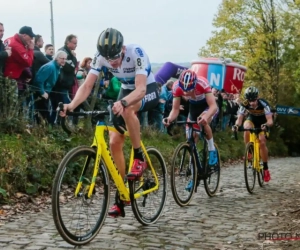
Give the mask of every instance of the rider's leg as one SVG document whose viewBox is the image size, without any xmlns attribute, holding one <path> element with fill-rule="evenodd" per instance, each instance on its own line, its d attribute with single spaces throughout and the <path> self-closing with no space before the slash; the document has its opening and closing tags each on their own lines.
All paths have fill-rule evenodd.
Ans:
<svg viewBox="0 0 300 250">
<path fill-rule="evenodd" d="M 246 120 L 243 125 L 244 129 L 249 129 L 254 128 L 254 124 L 249 120 Z M 244 134 L 244 142 L 246 145 L 249 141 L 250 139 L 250 133 L 249 131 L 245 131 Z"/>
<path fill-rule="evenodd" d="M 126 108 L 122 115 L 125 121 L 127 129 L 129 133 L 132 145 L 134 149 L 134 159 L 139 159 L 139 158 L 143 159 L 143 156 L 140 144 L 140 123 L 137 117 L 136 112 L 139 108 L 140 104 L 136 104 Z M 123 135 L 114 132 L 110 132 L 110 146 L 112 155 L 116 165 L 121 175 L 124 180 L 125 174 L 125 160 L 123 152 L 124 139 L 125 139 Z M 117 217 L 121 215 L 123 216 L 125 215 L 124 208 L 124 202 L 120 201 L 115 204 L 111 208 L 107 214 L 113 217 Z M 135 160 L 132 169 L 133 170 L 140 167 L 143 171 L 145 163 Z"/>
<path fill-rule="evenodd" d="M 141 105 L 141 102 L 136 103 L 136 104 L 126 108 L 123 113 L 123 117 L 125 121 L 128 132 L 130 137 L 131 143 L 134 149 L 134 157 L 135 159 L 144 160 L 143 158 L 143 154 L 141 148 L 140 139 L 141 141 L 140 132 L 140 123 L 136 113 L 139 109 Z"/>
<path fill-rule="evenodd" d="M 206 132 L 206 138 L 208 145 L 208 150 L 211 151 L 215 150 L 215 148 L 213 139 L 213 135 L 212 130 L 209 124 L 207 124 L 203 126 L 204 128 L 205 134 Z"/>
<path fill-rule="evenodd" d="M 123 152 L 124 138 L 125 140 L 124 136 L 117 132 L 111 132 L 110 130 L 109 134 L 110 138 L 110 148 L 112 156 L 120 174 L 124 180 L 125 174 L 125 160 Z M 124 207 L 124 205 L 122 201 L 118 200 L 110 209 L 108 212 L 108 215 L 113 217 L 124 216 L 125 216 Z"/>
<path fill-rule="evenodd" d="M 212 130 L 209 124 L 209 123 L 203 126 L 206 134 L 206 139 L 208 147 L 209 159 L 208 165 L 213 166 L 217 164 L 218 162 L 218 157 L 216 149 L 214 143 Z"/>
<path fill-rule="evenodd" d="M 268 150 L 266 144 L 266 139 L 264 134 L 262 132 L 259 136 L 260 146 L 260 155 L 263 162 L 264 176 L 264 181 L 267 182 L 271 180 L 270 171 L 269 173 L 268 164 Z"/>
<path fill-rule="evenodd" d="M 266 145 L 266 139 L 264 134 L 260 134 L 259 136 L 260 148 L 260 153 L 264 166 L 264 170 L 267 170 L 268 168 L 268 149 Z"/>
<path fill-rule="evenodd" d="M 124 139 L 125 139 L 124 136 L 117 132 L 111 132 L 110 130 L 109 134 L 110 140 L 110 149 L 112 156 L 120 174 L 124 180 L 125 174 L 125 160 L 123 151 Z"/>
<path fill-rule="evenodd" d="M 129 107 L 124 110 L 123 115 L 122 115 L 125 121 L 130 138 L 133 147 L 134 153 L 134 160 L 133 165 L 130 172 L 126 175 L 128 179 L 133 179 L 133 180 L 140 177 L 147 166 L 146 163 L 144 159 L 143 152 L 141 146 L 140 125 L 140 123 L 136 113 L 140 108 L 141 106 L 141 102 L 136 103 L 136 104 Z"/>
</svg>

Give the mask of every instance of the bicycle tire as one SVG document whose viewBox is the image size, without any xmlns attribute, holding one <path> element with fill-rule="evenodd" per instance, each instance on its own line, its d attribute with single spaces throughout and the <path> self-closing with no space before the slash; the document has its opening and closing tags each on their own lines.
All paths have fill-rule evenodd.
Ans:
<svg viewBox="0 0 300 250">
<path fill-rule="evenodd" d="M 247 191 L 251 194 L 252 194 L 255 186 L 256 176 L 256 171 L 253 166 L 254 150 L 254 146 L 252 142 L 249 142 L 246 146 L 244 158 L 244 174 Z M 251 185 L 250 179 L 252 175 L 253 181 L 253 182 Z M 248 156 L 252 155 L 252 159 L 250 159 L 249 161 Z M 248 172 L 249 169 L 249 174 Z"/>
<path fill-rule="evenodd" d="M 194 192 L 196 186 L 197 176 L 197 170 L 196 166 L 195 157 L 191 150 L 190 144 L 187 142 L 181 142 L 176 148 L 174 152 L 173 157 L 171 168 L 171 179 L 171 189 L 173 197 L 175 201 L 178 205 L 182 207 L 186 206 L 191 202 Z M 179 191 L 182 192 L 183 190 L 183 194 L 187 194 L 185 198 L 181 198 L 181 193 L 177 192 L 177 187 L 176 183 L 178 179 L 176 175 L 178 171 L 177 170 L 177 157 L 180 156 L 180 150 L 184 150 L 182 157 L 184 157 L 187 151 L 189 153 L 188 162 L 188 169 L 184 173 L 182 167 L 182 163 L 187 163 L 183 161 L 185 160 L 180 157 L 179 177 L 181 177 L 183 173 L 185 178 L 190 176 L 192 177 L 182 191 L 182 189 Z M 192 181 L 192 183 L 189 190 L 186 190 L 190 182 L 191 181 Z M 190 164 L 190 159 L 192 162 L 192 164 Z M 186 191 L 187 193 L 184 192 Z"/>
<path fill-rule="evenodd" d="M 258 182 L 260 187 L 264 187 L 264 179 L 263 166 L 260 160 L 260 169 L 261 170 L 257 171 L 257 176 Z"/>
<path fill-rule="evenodd" d="M 215 165 L 212 173 L 211 174 L 211 168 L 209 173 L 207 170 L 206 173 L 208 172 L 208 176 L 204 179 L 204 187 L 206 192 L 209 197 L 213 197 L 218 191 L 220 182 L 221 170 L 220 161 L 220 157 L 219 150 L 216 144 L 213 145 L 215 146 L 217 153 L 218 159 L 218 163 L 216 166 Z M 210 185 L 211 179 L 210 177 L 215 173 L 216 173 L 216 178 L 217 176 L 216 183 L 213 189 L 210 189 Z M 204 151 L 207 154 L 202 157 L 207 157 L 202 159 L 206 159 L 205 169 L 209 168 L 208 164 L 208 149 Z"/>
<path fill-rule="evenodd" d="M 93 240 L 99 232 L 106 218 L 109 204 L 110 192 L 109 178 L 106 166 L 101 158 L 98 174 L 96 181 L 96 184 L 103 184 L 100 188 L 96 185 L 93 194 L 89 199 L 87 196 L 87 191 L 91 182 L 92 174 L 88 175 L 94 170 L 94 163 L 96 156 L 96 151 L 94 148 L 87 146 L 80 146 L 69 151 L 60 163 L 53 181 L 52 198 L 52 210 L 54 222 L 57 229 L 62 238 L 68 243 L 76 246 L 80 245 L 84 245 Z M 73 196 L 78 183 L 78 179 L 82 174 L 83 168 L 79 166 L 82 162 L 85 167 L 85 175 L 82 180 L 82 184 L 78 197 Z M 79 210 L 74 210 L 73 206 L 77 203 L 84 206 Z M 92 220 L 94 221 L 79 222 L 77 225 L 73 225 L 81 219 Z M 100 195 L 104 199 L 98 199 Z M 101 205 L 96 203 L 101 201 Z M 86 210 L 88 214 L 83 214 Z M 95 204 L 95 208 L 91 207 Z M 96 212 L 98 208 L 100 212 Z M 76 175 L 78 172 L 77 178 L 76 180 Z M 66 218 L 64 214 L 66 211 Z"/>
<path fill-rule="evenodd" d="M 146 189 L 155 186 L 155 181 L 153 176 L 149 167 L 143 172 L 143 175 L 140 180 L 136 181 L 128 180 L 129 187 L 130 193 L 131 207 L 136 219 L 143 225 L 150 225 L 154 223 L 158 220 L 162 213 L 166 202 L 167 192 L 167 170 L 165 162 L 159 150 L 153 147 L 146 147 L 147 153 L 151 161 L 152 165 L 156 170 L 156 174 L 159 180 L 159 189 L 143 196 L 138 199 L 134 199 L 134 194 L 140 190 L 148 190 Z M 158 208 L 153 208 L 154 214 L 151 213 L 151 207 L 145 209 L 146 203 L 156 204 L 156 202 L 152 202 L 154 195 L 159 193 L 162 187 L 161 195 Z M 153 155 L 156 159 L 154 161 Z"/>
</svg>

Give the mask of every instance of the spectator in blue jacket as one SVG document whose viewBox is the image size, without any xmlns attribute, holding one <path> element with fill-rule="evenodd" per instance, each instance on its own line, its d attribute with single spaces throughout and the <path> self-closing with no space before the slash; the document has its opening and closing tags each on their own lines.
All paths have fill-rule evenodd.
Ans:
<svg viewBox="0 0 300 250">
<path fill-rule="evenodd" d="M 53 60 L 47 63 L 40 68 L 36 74 L 34 81 L 35 99 L 35 107 L 37 115 L 36 114 L 37 123 L 40 124 L 41 122 L 40 115 L 44 119 L 50 124 L 49 95 L 56 83 L 60 74 L 60 68 L 65 64 L 67 57 L 67 52 L 59 50 L 54 56 Z"/>
</svg>

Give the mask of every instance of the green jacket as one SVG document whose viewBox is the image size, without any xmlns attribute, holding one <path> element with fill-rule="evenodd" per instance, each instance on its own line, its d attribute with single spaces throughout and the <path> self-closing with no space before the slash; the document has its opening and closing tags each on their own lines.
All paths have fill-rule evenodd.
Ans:
<svg viewBox="0 0 300 250">
<path fill-rule="evenodd" d="M 114 100 L 116 100 L 119 94 L 121 86 L 121 82 L 115 77 L 112 77 L 110 81 L 105 93 L 105 96 Z"/>
</svg>

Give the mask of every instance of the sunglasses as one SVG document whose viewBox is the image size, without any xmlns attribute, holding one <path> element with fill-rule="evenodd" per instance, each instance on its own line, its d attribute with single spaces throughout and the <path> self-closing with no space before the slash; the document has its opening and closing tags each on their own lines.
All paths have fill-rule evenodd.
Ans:
<svg viewBox="0 0 300 250">
<path fill-rule="evenodd" d="M 122 56 L 122 52 L 120 52 L 120 53 L 112 57 L 106 57 L 105 59 L 109 62 L 113 62 L 117 60 Z"/>
<path fill-rule="evenodd" d="M 247 101 L 251 102 L 249 103 L 256 102 L 257 99 L 252 99 Z"/>
</svg>

